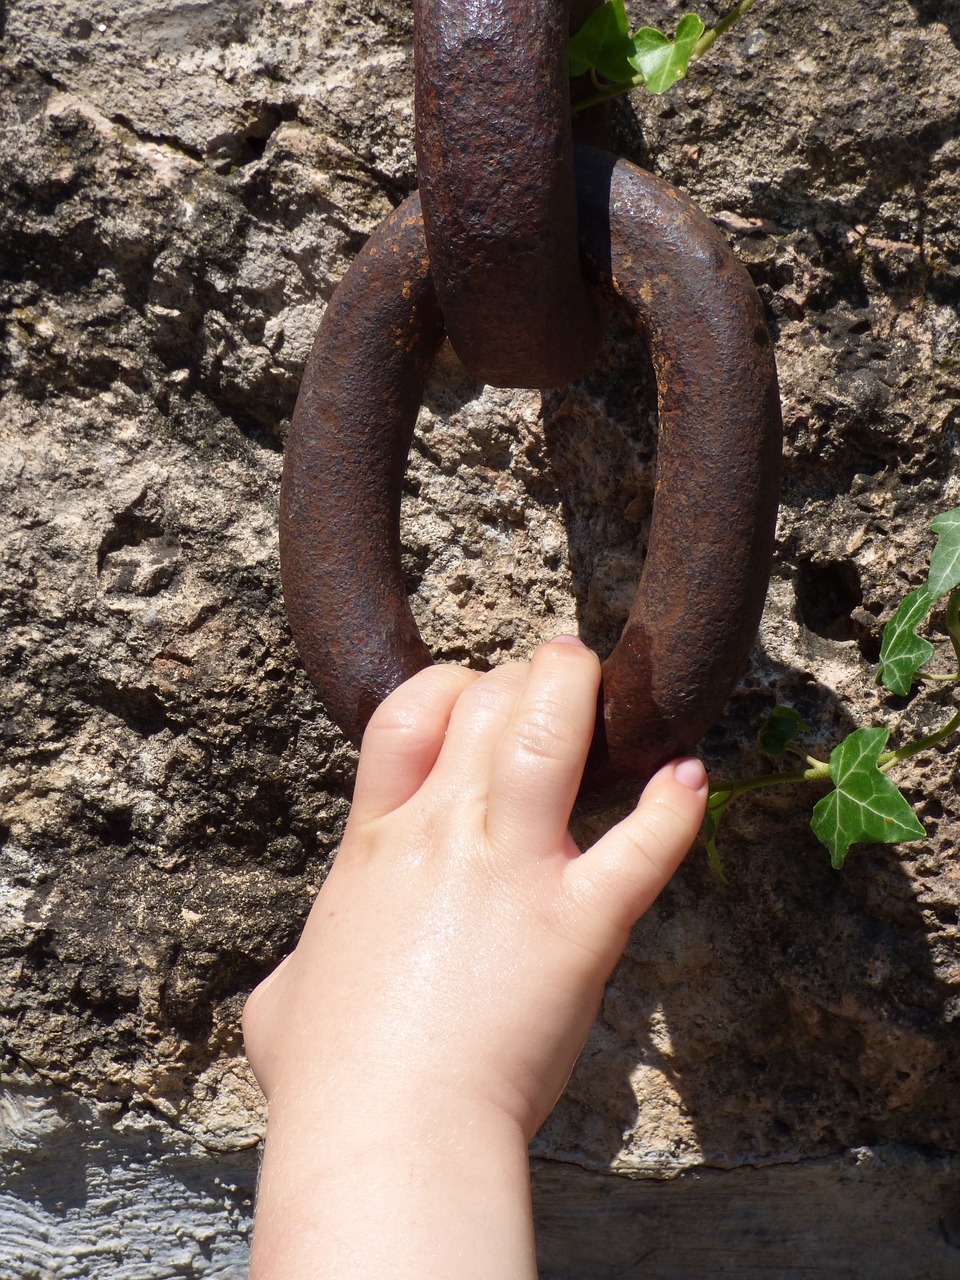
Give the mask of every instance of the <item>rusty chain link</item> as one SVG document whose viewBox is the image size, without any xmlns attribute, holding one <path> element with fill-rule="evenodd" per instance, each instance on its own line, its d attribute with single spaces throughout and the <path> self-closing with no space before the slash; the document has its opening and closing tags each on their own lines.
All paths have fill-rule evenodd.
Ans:
<svg viewBox="0 0 960 1280">
<path fill-rule="evenodd" d="M 616 648 L 603 664 L 603 691 L 586 783 L 591 786 L 642 781 L 670 757 L 691 751 L 721 710 L 742 672 L 759 623 L 773 550 L 782 434 L 775 364 L 759 296 L 722 236 L 684 194 L 632 165 L 591 147 L 576 149 L 576 210 L 565 230 L 576 229 L 580 263 L 570 296 L 599 297 L 622 310 L 650 351 L 657 380 L 659 416 L 657 482 L 650 538 L 637 598 Z M 471 270 L 484 285 L 483 226 L 466 262 L 448 253 L 440 269 L 427 249 L 431 236 L 420 198 L 432 207 L 443 248 L 453 244 L 444 220 L 469 193 L 427 187 L 427 174 L 446 173 L 427 161 L 423 190 L 398 208 L 371 237 L 330 300 L 307 366 L 290 433 L 281 488 L 281 568 L 288 613 L 302 659 L 330 714 L 356 743 L 376 705 L 397 685 L 432 661 L 409 609 L 400 562 L 399 514 L 406 459 L 427 376 L 453 314 L 461 315 L 462 357 L 491 372 L 507 346 L 528 354 L 537 376 L 518 379 L 523 385 L 547 385 L 552 341 L 557 341 L 556 370 L 580 367 L 560 338 L 521 308 L 516 295 L 474 290 Z M 500 23 L 505 5 L 478 5 L 475 0 L 418 0 L 418 21 L 440 22 L 425 44 L 467 24 Z M 510 266 L 518 225 L 508 216 L 513 193 L 496 152 L 485 161 L 505 187 L 491 246 L 490 278 L 522 278 L 520 266 Z M 554 277 L 541 255 L 566 254 L 542 203 L 530 230 L 529 272 L 569 282 L 569 258 Z M 486 46 L 484 69 L 500 85 L 517 55 L 512 38 Z M 418 34 L 418 78 L 448 69 L 444 58 L 424 57 L 424 35 Z M 555 0 L 528 7 L 555 19 L 543 27 L 551 39 L 566 5 Z M 474 351 L 470 307 L 483 307 L 486 327 Z M 454 147 L 460 158 L 481 155 L 477 137 Z M 530 179 L 512 161 L 509 170 L 527 192 Z M 534 173 L 542 173 L 542 149 L 532 146 Z M 475 204 L 467 220 L 470 235 L 483 210 Z M 436 100 L 448 101 L 451 91 L 441 85 Z M 433 90 L 418 84 L 418 103 Z"/>
<path fill-rule="evenodd" d="M 426 240 L 434 281 L 451 345 L 472 375 L 496 386 L 555 387 L 581 377 L 594 365 L 604 333 L 604 309 L 580 273 L 567 53 L 568 5 L 564 0 L 528 0 L 524 3 L 466 3 L 462 0 L 415 0 L 415 85 L 417 162 Z"/>
</svg>

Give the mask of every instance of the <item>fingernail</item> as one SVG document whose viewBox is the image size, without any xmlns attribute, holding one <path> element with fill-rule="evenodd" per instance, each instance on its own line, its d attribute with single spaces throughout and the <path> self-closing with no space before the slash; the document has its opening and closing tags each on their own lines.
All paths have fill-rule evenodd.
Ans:
<svg viewBox="0 0 960 1280">
<path fill-rule="evenodd" d="M 568 644 L 582 646 L 582 641 L 576 636 L 568 634 L 561 634 L 553 638 L 554 643 Z"/>
<path fill-rule="evenodd" d="M 701 761 L 696 758 L 688 758 L 678 761 L 674 766 L 674 775 L 677 782 L 693 791 L 699 791 L 707 784 L 707 773 Z"/>
</svg>

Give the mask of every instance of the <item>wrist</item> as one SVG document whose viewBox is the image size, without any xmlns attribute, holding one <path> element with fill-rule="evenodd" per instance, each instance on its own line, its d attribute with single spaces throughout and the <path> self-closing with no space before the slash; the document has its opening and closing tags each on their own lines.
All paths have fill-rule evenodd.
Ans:
<svg viewBox="0 0 960 1280">
<path fill-rule="evenodd" d="M 440 1033 L 433 1029 L 417 1035 L 392 1033 L 391 1027 L 378 1022 L 372 1028 L 345 1035 L 341 1026 L 310 1037 L 288 1037 L 270 1072 L 268 1096 L 271 1117 L 296 1113 L 302 1124 L 336 1126 L 338 1117 L 378 1109 L 393 1116 L 393 1123 L 420 1122 L 424 1117 L 437 1116 L 453 1129 L 466 1117 L 475 1117 L 489 1127 L 517 1127 L 525 1144 L 530 1140 L 564 1084 L 570 1069 L 554 1073 L 557 1078 L 543 1079 L 535 1062 L 524 1063 L 520 1080 L 515 1070 L 505 1071 L 497 1053 L 481 1056 L 467 1046 L 435 1045 Z M 556 1062 L 565 1056 L 559 1051 L 553 1057 Z"/>
<path fill-rule="evenodd" d="M 388 1274 L 399 1278 L 456 1273 L 459 1280 L 526 1280 L 536 1275 L 531 1219 L 527 1145 L 521 1126 L 499 1109 L 423 1083 L 374 1090 L 329 1086 L 320 1091 L 279 1089 L 271 1103 L 258 1203 L 252 1279 L 351 1280 Z"/>
</svg>

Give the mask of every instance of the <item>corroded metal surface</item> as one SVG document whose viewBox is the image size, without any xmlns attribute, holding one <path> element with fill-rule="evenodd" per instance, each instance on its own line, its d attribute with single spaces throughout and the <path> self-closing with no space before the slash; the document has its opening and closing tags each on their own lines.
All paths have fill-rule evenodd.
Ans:
<svg viewBox="0 0 960 1280">
<path fill-rule="evenodd" d="M 399 683 L 432 661 L 408 607 L 400 560 L 399 521 L 402 477 L 425 380 L 443 337 L 442 321 L 430 277 L 418 197 L 414 195 L 386 219 L 351 265 L 326 308 L 304 375 L 285 452 L 280 505 L 281 574 L 286 609 L 303 662 L 330 715 L 356 743 L 376 705 Z"/>
<path fill-rule="evenodd" d="M 416 0 L 415 19 L 417 156 L 421 201 L 434 281 L 451 343 L 468 370 L 480 380 L 497 386 L 556 387 L 581 376 L 594 364 L 603 334 L 603 305 L 581 276 L 577 247 L 576 206 L 567 61 L 568 0 L 529 0 L 525 3 L 464 4 L 462 0 Z M 579 0 L 574 18 L 579 23 L 592 5 Z"/>
<path fill-rule="evenodd" d="M 684 193 L 623 161 L 585 146 L 576 152 L 581 243 L 587 275 L 624 308 L 649 348 L 657 381 L 659 423 L 656 488 L 650 538 L 637 598 L 617 645 L 603 666 L 603 736 L 595 739 L 593 759 L 601 768 L 645 778 L 672 756 L 691 751 L 721 711 L 744 668 L 761 617 L 773 553 L 782 448 L 782 426 L 775 360 L 759 297 L 748 274 L 718 231 Z"/>
<path fill-rule="evenodd" d="M 628 777 L 643 780 L 668 758 L 691 750 L 722 709 L 745 664 L 760 617 L 772 555 L 780 466 L 781 420 L 774 358 L 758 295 L 721 235 L 685 195 L 634 166 L 587 147 L 577 151 L 581 256 L 589 278 L 631 318 L 650 351 L 657 377 L 660 420 L 657 484 L 650 540 L 637 600 L 615 650 L 604 663 L 602 707 L 590 767 L 594 780 Z M 399 506 L 405 460 L 424 384 L 443 332 L 415 195 L 372 238 L 331 300 L 308 365 L 288 444 L 281 495 L 281 555 L 287 608 L 304 663 L 332 716 L 356 742 L 376 704 L 395 686 L 431 661 L 407 604 L 399 557 Z"/>
</svg>

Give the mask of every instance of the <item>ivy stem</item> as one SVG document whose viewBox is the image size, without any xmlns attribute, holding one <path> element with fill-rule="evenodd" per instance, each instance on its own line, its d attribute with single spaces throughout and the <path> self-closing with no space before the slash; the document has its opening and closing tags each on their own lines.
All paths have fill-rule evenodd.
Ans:
<svg viewBox="0 0 960 1280">
<path fill-rule="evenodd" d="M 591 95 L 578 100 L 570 110 L 575 115 L 591 107 L 599 105 L 633 89 L 644 87 L 644 77 L 638 74 L 629 80 L 600 87 L 595 73 L 595 69 L 591 69 L 591 77 L 598 91 Z M 724 33 L 755 5 L 756 0 L 740 0 L 736 5 L 709 30 L 704 33 L 691 52 L 690 61 L 696 60 L 709 50 L 718 37 Z"/>
<path fill-rule="evenodd" d="M 960 728 L 960 711 L 957 711 L 946 724 L 932 733 L 894 750 L 883 753 L 878 759 L 878 766 L 885 771 L 900 761 L 905 760 L 937 744 L 950 736 Z"/>
<path fill-rule="evenodd" d="M 812 767 L 819 767 L 825 763 L 818 758 L 813 756 L 799 748 L 790 745 L 788 745 L 783 749 Z"/>
<path fill-rule="evenodd" d="M 959 668 L 960 668 L 960 589 L 955 589 L 949 594 L 946 613 L 946 628 L 952 644 Z M 960 677 L 960 669 L 957 676 Z"/>
<path fill-rule="evenodd" d="M 571 106 L 572 115 L 576 115 L 591 107 L 599 105 L 633 89 L 643 87 L 644 81 L 642 76 L 638 75 L 628 81 L 610 85 L 596 93 L 580 99 Z"/>
<path fill-rule="evenodd" d="M 730 782 L 720 782 L 710 786 L 710 799 L 725 793 L 724 808 L 741 795 L 753 790 L 784 784 L 826 780 L 831 776 L 829 762 L 822 762 L 813 757 L 807 757 L 809 768 L 778 772 Z M 896 764 L 938 744 L 960 730 L 960 709 L 941 728 L 901 747 L 884 753 L 877 760 L 878 767 L 886 772 Z"/>
<path fill-rule="evenodd" d="M 706 31 L 694 47 L 691 56 L 691 60 L 698 59 L 709 50 L 718 37 L 722 35 L 746 13 L 755 6 L 756 0 L 741 0 L 722 18 L 710 30 Z"/>
<path fill-rule="evenodd" d="M 828 763 L 815 761 L 806 769 L 779 772 L 731 782 L 722 782 L 714 784 L 710 790 L 711 797 L 720 793 L 729 793 L 726 804 L 731 802 L 740 795 L 752 790 L 778 785 L 828 779 L 830 775 Z"/>
</svg>

